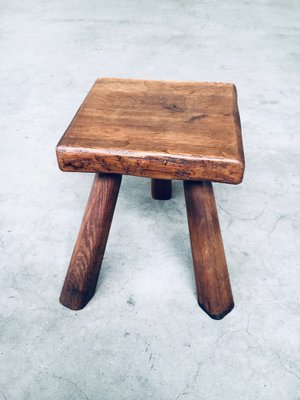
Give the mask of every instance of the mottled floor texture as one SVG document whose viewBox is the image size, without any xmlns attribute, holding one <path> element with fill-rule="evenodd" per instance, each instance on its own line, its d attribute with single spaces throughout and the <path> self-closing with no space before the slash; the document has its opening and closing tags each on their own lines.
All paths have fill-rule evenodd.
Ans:
<svg viewBox="0 0 300 400">
<path fill-rule="evenodd" d="M 116 400 L 138 399 L 187 400 L 295 400 L 300 399 L 300 307 L 299 230 L 300 198 L 299 194 L 300 150 L 299 135 L 300 1 L 184 1 L 174 0 L 124 1 L 108 0 L 66 1 L 0 0 L 1 33 L 0 46 L 1 207 L 0 326 L 0 398 L 7 400 L 33 399 Z M 215 184 L 215 190 L 236 307 L 223 321 L 212 321 L 197 305 L 182 185 L 180 181 L 174 182 L 174 198 L 167 203 L 151 200 L 149 179 L 124 177 L 96 295 L 85 309 L 79 312 L 70 311 L 59 304 L 58 298 L 93 177 L 89 174 L 63 173 L 57 169 L 54 147 L 94 80 L 102 76 L 234 82 L 238 90 L 246 159 L 245 181 L 239 186 Z"/>
</svg>

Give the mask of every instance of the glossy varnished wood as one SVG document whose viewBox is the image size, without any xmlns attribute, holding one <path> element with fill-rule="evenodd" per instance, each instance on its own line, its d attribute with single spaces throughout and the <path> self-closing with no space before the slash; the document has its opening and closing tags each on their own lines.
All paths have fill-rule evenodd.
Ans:
<svg viewBox="0 0 300 400">
<path fill-rule="evenodd" d="M 173 181 L 169 180 L 151 179 L 151 192 L 153 199 L 160 200 L 169 200 L 172 196 L 172 182 Z"/>
<path fill-rule="evenodd" d="M 219 83 L 177 82 L 103 78 L 97 80 L 89 93 L 57 146 L 57 155 L 60 168 L 65 171 L 117 173 L 161 179 L 206 180 L 238 184 L 242 180 L 244 169 L 244 161 L 236 90 L 233 84 Z"/>
<path fill-rule="evenodd" d="M 60 297 L 60 302 L 65 306 L 71 309 L 77 310 L 82 308 L 86 305 L 93 295 L 96 287 L 98 278 L 112 220 L 117 199 L 122 176 L 114 174 L 96 174 L 84 215 L 79 233 L 71 259 L 69 267 Z"/>
<path fill-rule="evenodd" d="M 211 317 L 215 319 L 221 319 L 232 309 L 234 305 L 225 256 L 215 200 L 211 182 L 190 182 L 184 181 L 184 187 L 187 211 L 191 243 L 199 305 Z"/>
</svg>

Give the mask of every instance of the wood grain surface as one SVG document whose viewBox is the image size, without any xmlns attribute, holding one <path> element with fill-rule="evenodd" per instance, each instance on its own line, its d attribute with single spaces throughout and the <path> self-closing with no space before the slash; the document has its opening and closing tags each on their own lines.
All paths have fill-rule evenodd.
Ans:
<svg viewBox="0 0 300 400">
<path fill-rule="evenodd" d="M 60 303 L 71 309 L 76 310 L 83 308 L 93 296 L 96 286 L 107 241 L 117 199 L 122 177 L 121 175 L 111 174 L 96 174 L 83 218 L 79 233 L 71 259 L 69 267 L 60 297 Z"/>
<path fill-rule="evenodd" d="M 62 138 L 57 146 L 57 157 L 60 168 L 65 171 L 117 173 L 161 179 L 206 180 L 237 184 L 242 181 L 244 169 L 244 159 L 236 90 L 233 84 L 221 83 L 183 82 L 104 78 L 96 81 Z"/>
<path fill-rule="evenodd" d="M 184 188 L 192 251 L 198 298 L 198 302 L 201 308 L 211 317 L 215 319 L 222 319 L 227 313 L 231 311 L 234 305 L 225 256 L 212 184 L 209 182 L 192 182 L 184 181 Z"/>
<path fill-rule="evenodd" d="M 171 199 L 172 195 L 172 182 L 173 181 L 169 180 L 151 179 L 151 191 L 153 199 L 160 200 L 167 200 Z"/>
</svg>

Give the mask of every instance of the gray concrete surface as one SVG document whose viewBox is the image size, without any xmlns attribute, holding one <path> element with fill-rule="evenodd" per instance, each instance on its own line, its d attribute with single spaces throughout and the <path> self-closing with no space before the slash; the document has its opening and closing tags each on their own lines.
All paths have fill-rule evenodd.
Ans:
<svg viewBox="0 0 300 400">
<path fill-rule="evenodd" d="M 32 399 L 95 399 L 232 400 L 293 400 L 300 399 L 299 224 L 300 207 L 299 188 L 299 73 L 300 69 L 299 42 L 300 5 L 298 1 L 180 1 L 176 0 L 148 1 L 66 1 L 1 0 L 0 81 L 1 173 L 0 213 L 1 217 L 0 316 L 0 398 L 7 400 Z M 238 89 L 247 165 L 244 183 L 239 186 L 215 185 L 215 189 L 236 306 L 232 313 L 221 321 L 210 320 L 197 306 L 182 187 L 180 182 L 174 182 L 174 198 L 168 202 L 151 201 L 149 180 L 130 177 L 124 177 L 96 296 L 82 312 L 72 312 L 58 304 L 58 298 L 93 176 L 63 173 L 57 169 L 54 147 L 95 78 L 103 76 L 235 82 Z"/>
</svg>

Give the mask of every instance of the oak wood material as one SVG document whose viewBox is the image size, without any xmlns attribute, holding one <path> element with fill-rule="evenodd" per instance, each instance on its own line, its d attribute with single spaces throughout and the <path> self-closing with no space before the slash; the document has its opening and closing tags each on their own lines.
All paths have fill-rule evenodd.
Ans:
<svg viewBox="0 0 300 400">
<path fill-rule="evenodd" d="M 198 302 L 201 308 L 211 317 L 215 319 L 222 319 L 227 313 L 231 311 L 234 305 L 225 256 L 215 200 L 211 182 L 192 182 L 184 181 L 184 188 L 188 220 L 195 274 L 198 298 Z"/>
<path fill-rule="evenodd" d="M 57 157 L 60 168 L 65 171 L 100 172 L 124 174 L 161 179 L 206 180 L 237 184 L 242 181 L 244 169 L 244 159 L 236 91 L 234 84 L 219 83 L 182 82 L 103 78 L 96 81 L 59 143 L 57 147 Z"/>
<path fill-rule="evenodd" d="M 172 195 L 172 182 L 171 180 L 151 179 L 151 191 L 153 199 L 160 200 L 167 200 L 171 199 Z"/>
<path fill-rule="evenodd" d="M 81 225 L 61 294 L 60 301 L 63 305 L 71 309 L 76 310 L 83 308 L 88 302 L 94 294 L 109 233 L 115 207 L 121 182 L 122 176 L 114 174 L 96 174 Z"/>
</svg>

